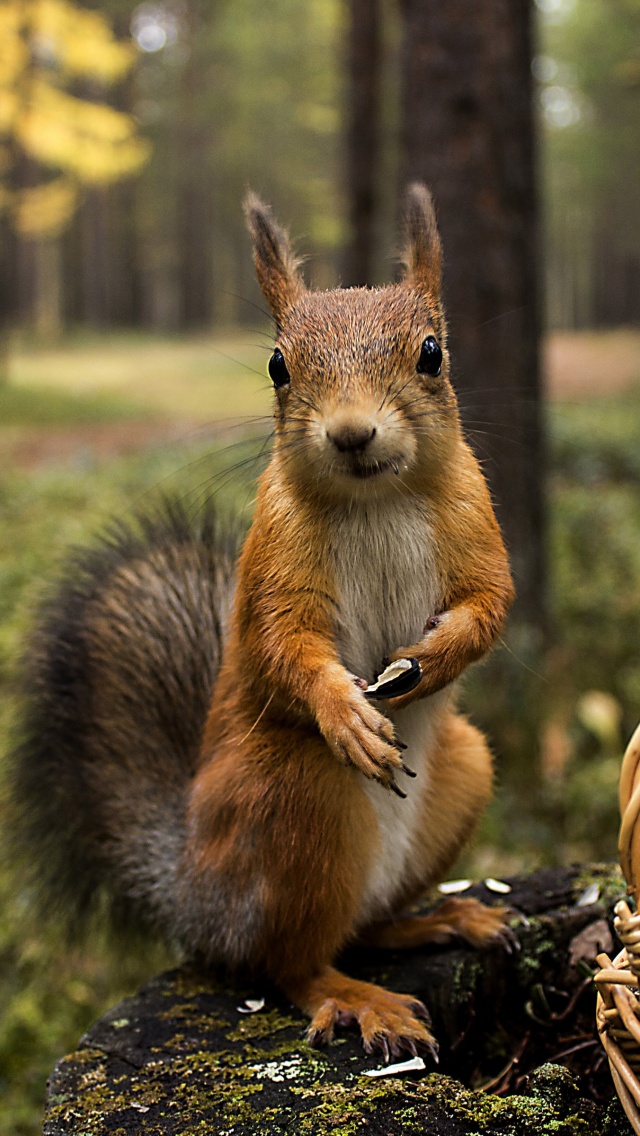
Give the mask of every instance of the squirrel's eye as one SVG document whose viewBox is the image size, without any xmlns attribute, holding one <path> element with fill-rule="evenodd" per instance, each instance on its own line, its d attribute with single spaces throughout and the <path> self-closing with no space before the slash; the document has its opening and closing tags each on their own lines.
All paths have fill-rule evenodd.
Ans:
<svg viewBox="0 0 640 1136">
<path fill-rule="evenodd" d="M 276 388 L 279 388 L 289 383 L 290 379 L 289 373 L 282 353 L 279 348 L 276 348 L 269 361 L 268 368 L 270 376 Z"/>
<path fill-rule="evenodd" d="M 433 335 L 429 335 L 424 339 L 416 369 L 418 373 L 425 374 L 435 377 L 440 374 L 442 363 L 442 351 Z"/>
</svg>

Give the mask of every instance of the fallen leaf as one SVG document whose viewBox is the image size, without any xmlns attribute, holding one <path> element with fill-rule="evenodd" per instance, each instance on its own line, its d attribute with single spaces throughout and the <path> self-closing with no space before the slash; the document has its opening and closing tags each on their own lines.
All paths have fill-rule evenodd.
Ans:
<svg viewBox="0 0 640 1136">
<path fill-rule="evenodd" d="M 569 948 L 569 959 L 571 966 L 576 967 L 580 961 L 593 962 L 598 954 L 602 952 L 609 954 L 613 952 L 613 940 L 606 920 L 599 920 L 590 924 L 577 934 L 571 941 Z"/>
</svg>

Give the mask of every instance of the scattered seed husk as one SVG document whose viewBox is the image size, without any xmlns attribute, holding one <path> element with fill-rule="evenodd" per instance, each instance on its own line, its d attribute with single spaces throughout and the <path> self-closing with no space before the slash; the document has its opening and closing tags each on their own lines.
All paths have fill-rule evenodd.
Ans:
<svg viewBox="0 0 640 1136">
<path fill-rule="evenodd" d="M 370 1077 L 382 1077 L 400 1074 L 405 1072 L 423 1070 L 426 1068 L 423 1058 L 418 1055 L 406 1061 L 389 1065 L 374 1069 L 364 1071 L 363 1075 Z"/>
<path fill-rule="evenodd" d="M 262 1010 L 265 1004 L 265 998 L 259 999 L 246 999 L 244 1005 L 236 1007 L 238 1012 L 247 1014 L 252 1013 L 256 1013 Z"/>
<path fill-rule="evenodd" d="M 600 886 L 597 882 L 593 882 L 585 888 L 585 889 L 578 900 L 576 905 L 580 907 L 585 906 L 590 906 L 598 901 L 600 894 Z"/>
<path fill-rule="evenodd" d="M 488 878 L 484 880 L 485 887 L 489 890 L 495 893 L 506 894 L 510 893 L 512 889 L 510 885 L 503 881 L 492 878 Z"/>
<path fill-rule="evenodd" d="M 442 894 L 446 895 L 465 891 L 472 886 L 472 880 L 468 879 L 461 879 L 457 880 L 446 881 L 438 885 L 438 890 Z"/>
</svg>

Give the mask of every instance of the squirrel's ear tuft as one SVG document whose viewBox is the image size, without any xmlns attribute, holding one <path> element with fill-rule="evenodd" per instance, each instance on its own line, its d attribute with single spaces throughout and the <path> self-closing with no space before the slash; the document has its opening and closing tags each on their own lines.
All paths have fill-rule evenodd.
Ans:
<svg viewBox="0 0 640 1136">
<path fill-rule="evenodd" d="M 442 250 L 433 201 L 430 192 L 423 183 L 416 182 L 409 186 L 406 194 L 404 236 L 404 246 L 402 258 L 405 270 L 405 279 L 420 291 L 428 293 L 436 298 L 440 296 L 442 277 Z"/>
<path fill-rule="evenodd" d="M 249 192 L 245 198 L 244 211 L 247 225 L 253 244 L 254 263 L 259 284 L 275 318 L 278 327 L 282 326 L 287 312 L 305 290 L 305 285 L 298 272 L 299 261 L 293 253 L 288 235 L 273 218 L 270 207 L 265 204 L 253 193 Z"/>
</svg>

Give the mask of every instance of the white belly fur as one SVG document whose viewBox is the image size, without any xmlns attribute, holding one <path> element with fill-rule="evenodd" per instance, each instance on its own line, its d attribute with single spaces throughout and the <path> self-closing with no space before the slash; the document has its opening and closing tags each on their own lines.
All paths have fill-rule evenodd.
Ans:
<svg viewBox="0 0 640 1136">
<path fill-rule="evenodd" d="M 354 674 L 372 681 L 379 673 L 384 657 L 398 648 L 412 644 L 421 638 L 426 618 L 440 608 L 442 589 L 437 570 L 437 553 L 424 504 L 400 498 L 396 500 L 360 505 L 338 516 L 332 538 L 332 552 L 340 607 L 336 630 L 341 662 Z M 415 840 L 423 818 L 422 801 L 428 785 L 429 755 L 435 743 L 436 727 L 449 699 L 448 691 L 416 702 L 394 716 L 400 738 L 407 746 L 405 760 L 418 776 L 413 780 L 400 773 L 397 779 L 408 794 L 405 800 L 362 776 L 362 787 L 373 807 L 378 827 L 377 853 L 370 865 L 358 921 L 362 924 L 383 918 L 392 911 L 403 885 L 413 877 L 419 879 Z"/>
</svg>

